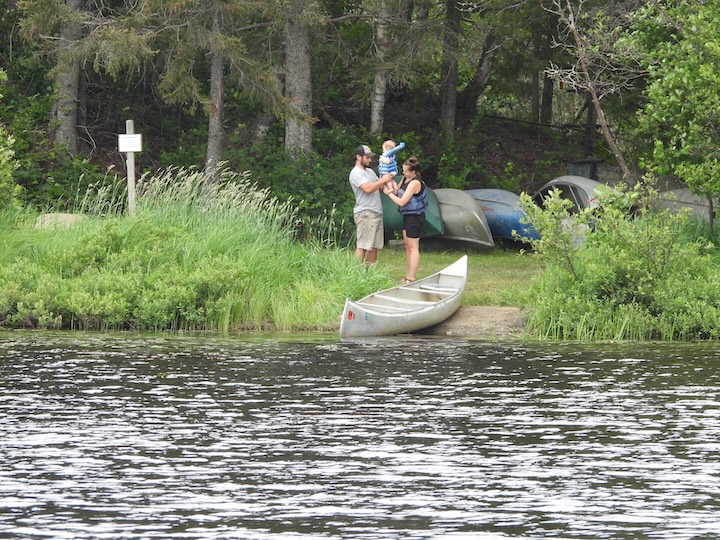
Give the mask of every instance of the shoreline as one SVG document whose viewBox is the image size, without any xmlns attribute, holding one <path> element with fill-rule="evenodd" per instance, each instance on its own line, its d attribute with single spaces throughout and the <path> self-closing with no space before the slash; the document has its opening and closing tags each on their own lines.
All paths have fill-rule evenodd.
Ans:
<svg viewBox="0 0 720 540">
<path fill-rule="evenodd" d="M 447 336 L 461 336 L 475 338 L 522 337 L 529 314 L 527 310 L 515 307 L 473 306 L 461 306 L 453 315 L 441 323 L 418 332 L 426 335 Z"/>
</svg>

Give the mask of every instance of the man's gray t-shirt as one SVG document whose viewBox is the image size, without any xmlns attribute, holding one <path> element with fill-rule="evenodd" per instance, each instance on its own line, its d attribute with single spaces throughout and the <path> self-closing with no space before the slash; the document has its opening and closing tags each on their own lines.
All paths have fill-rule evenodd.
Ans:
<svg viewBox="0 0 720 540">
<path fill-rule="evenodd" d="M 362 184 L 368 182 L 374 182 L 378 180 L 378 176 L 372 169 L 355 166 L 350 173 L 349 180 L 356 199 L 356 203 L 354 207 L 354 213 L 356 214 L 364 210 L 369 210 L 378 214 L 383 214 L 382 203 L 379 190 L 369 194 L 364 192 L 358 187 Z"/>
</svg>

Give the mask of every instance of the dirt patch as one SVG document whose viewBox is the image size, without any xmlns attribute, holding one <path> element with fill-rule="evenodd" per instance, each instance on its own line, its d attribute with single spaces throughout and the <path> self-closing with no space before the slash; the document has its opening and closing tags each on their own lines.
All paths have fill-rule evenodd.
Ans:
<svg viewBox="0 0 720 540">
<path fill-rule="evenodd" d="M 481 338 L 521 336 L 525 328 L 528 316 L 528 312 L 519 308 L 511 307 L 471 306 L 463 306 L 453 315 L 444 322 L 424 330 L 422 334 L 450 336 L 461 336 Z"/>
</svg>

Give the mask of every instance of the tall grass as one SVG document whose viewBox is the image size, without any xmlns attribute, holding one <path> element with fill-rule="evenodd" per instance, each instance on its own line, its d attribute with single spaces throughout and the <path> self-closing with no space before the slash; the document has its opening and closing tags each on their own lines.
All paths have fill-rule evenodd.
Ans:
<svg viewBox="0 0 720 540">
<path fill-rule="evenodd" d="M 272 329 L 279 331 L 335 329 L 345 297 L 366 293 L 388 285 L 390 278 L 377 268 L 366 271 L 356 263 L 348 250 L 328 249 L 317 242 L 296 242 L 296 215 L 290 203 L 281 202 L 255 186 L 247 176 L 224 171 L 213 181 L 198 170 L 170 169 L 153 176 L 143 177 L 138 186 L 136 214 L 130 217 L 122 213 L 125 193 L 106 189 L 91 193 L 83 200 L 82 209 L 90 218 L 71 227 L 36 231 L 16 220 L 17 226 L 0 228 L 1 240 L 6 246 L 13 235 L 20 233 L 25 239 L 23 246 L 14 244 L 4 251 L 0 273 L 0 325 L 92 329 L 192 330 Z"/>
<path fill-rule="evenodd" d="M 36 216 L 33 212 L 23 209 L 9 207 L 0 212 L 0 267 L 12 262 L 12 259 L 17 253 L 25 251 L 31 243 L 29 239 L 36 235 L 30 229 L 35 220 Z"/>
</svg>

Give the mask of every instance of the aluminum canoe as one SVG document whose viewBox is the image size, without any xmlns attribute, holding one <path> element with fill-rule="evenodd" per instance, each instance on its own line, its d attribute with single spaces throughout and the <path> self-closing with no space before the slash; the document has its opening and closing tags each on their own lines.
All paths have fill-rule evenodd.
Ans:
<svg viewBox="0 0 720 540">
<path fill-rule="evenodd" d="M 691 216 L 709 223 L 710 213 L 710 203 L 708 199 L 694 193 L 688 188 L 678 188 L 659 193 L 654 206 L 659 209 L 667 209 L 673 212 L 677 212 L 682 210 L 689 211 Z M 716 212 L 718 208 L 718 200 L 713 198 L 713 208 Z"/>
<path fill-rule="evenodd" d="M 373 293 L 356 301 L 347 298 L 340 324 L 340 338 L 384 336 L 417 331 L 442 322 L 452 315 L 461 305 L 467 281 L 467 256 L 465 255 L 449 266 L 434 274 L 414 282 Z"/>
<path fill-rule="evenodd" d="M 455 241 L 481 248 L 494 248 L 494 242 L 488 222 L 480 205 L 473 197 L 464 191 L 450 188 L 435 189 L 444 226 L 444 232 L 436 238 L 438 239 Z"/>
<path fill-rule="evenodd" d="M 570 214 L 576 214 L 583 209 L 596 207 L 598 204 L 598 190 L 602 188 L 605 184 L 588 178 L 571 175 L 565 175 L 553 179 L 542 186 L 533 197 L 533 201 L 539 206 L 543 206 L 545 198 L 549 196 L 550 191 L 557 189 L 560 191 L 560 198 L 571 200 Z"/>
</svg>

